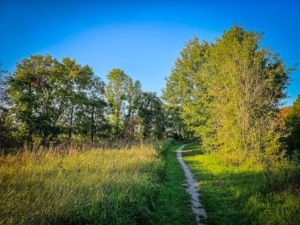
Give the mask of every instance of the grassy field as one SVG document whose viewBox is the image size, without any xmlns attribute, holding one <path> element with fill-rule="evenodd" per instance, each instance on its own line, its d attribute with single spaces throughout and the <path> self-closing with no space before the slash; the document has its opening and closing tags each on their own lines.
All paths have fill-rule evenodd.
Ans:
<svg viewBox="0 0 300 225">
<path fill-rule="evenodd" d="M 161 142 L 154 145 L 144 145 L 128 148 L 119 148 L 106 150 L 98 149 L 78 150 L 71 147 L 63 149 L 37 150 L 33 152 L 22 151 L 16 155 L 0 156 L 0 225 L 37 224 L 174 224 L 182 225 L 195 224 L 195 218 L 191 211 L 189 204 L 189 197 L 182 185 L 185 179 L 183 171 L 176 158 L 175 150 L 180 146 Z"/>
<path fill-rule="evenodd" d="M 14 156 L 1 156 L 0 161 L 0 224 L 95 224 L 141 224 L 145 221 L 150 221 L 151 211 L 161 183 L 160 175 L 163 171 L 164 165 L 163 160 L 159 158 L 156 150 L 150 146 L 141 148 L 107 150 L 95 149 L 80 151 L 70 149 L 63 154 L 53 151 L 24 152 Z"/>
<path fill-rule="evenodd" d="M 226 162 L 222 157 L 216 154 L 202 154 L 201 148 L 196 143 L 186 146 L 183 156 L 186 163 L 195 175 L 196 179 L 200 182 L 201 194 L 201 199 L 208 215 L 208 224 L 258 224 L 265 225 L 269 224 L 284 225 L 286 224 L 295 225 L 299 224 L 300 218 L 300 193 L 298 185 L 299 176 L 287 173 L 295 172 L 295 165 L 287 164 L 287 161 L 283 161 L 278 167 L 272 170 L 273 174 L 270 174 L 270 169 L 247 162 L 238 165 Z M 287 179 L 294 178 L 291 180 Z"/>
</svg>

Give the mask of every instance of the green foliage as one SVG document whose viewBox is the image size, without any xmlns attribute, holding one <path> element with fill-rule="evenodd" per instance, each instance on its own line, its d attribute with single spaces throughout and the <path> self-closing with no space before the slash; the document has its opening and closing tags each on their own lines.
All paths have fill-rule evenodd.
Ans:
<svg viewBox="0 0 300 225">
<path fill-rule="evenodd" d="M 127 103 L 128 101 L 127 107 L 127 111 L 125 115 L 124 128 L 125 133 L 126 137 L 136 137 L 140 135 L 136 133 L 136 129 L 138 122 L 138 116 L 139 106 L 142 99 L 143 92 L 141 88 L 141 84 L 139 80 L 137 80 L 130 89 L 128 94 L 128 98 Z"/>
<path fill-rule="evenodd" d="M 120 69 L 114 69 L 107 74 L 107 78 L 109 82 L 106 88 L 106 97 L 108 101 L 111 106 L 111 112 L 110 119 L 111 123 L 114 128 L 114 134 L 117 135 L 121 135 L 123 128 L 125 116 L 126 104 L 129 98 L 131 87 L 132 89 L 132 79 L 124 73 L 124 71 Z"/>
<path fill-rule="evenodd" d="M 78 128 L 78 133 L 85 137 L 85 139 L 89 139 L 93 142 L 95 139 L 99 139 L 99 137 L 106 137 L 109 129 L 108 121 L 106 120 L 105 115 L 108 110 L 108 105 L 104 97 L 105 91 L 105 83 L 98 77 L 94 77 L 92 80 L 92 85 L 90 89 L 86 91 L 86 96 L 81 103 L 82 105 L 82 110 L 79 111 L 77 120 Z"/>
<path fill-rule="evenodd" d="M 10 101 L 6 91 L 7 86 L 6 83 L 6 75 L 9 73 L 6 71 L 1 69 L 1 63 L 0 66 L 0 149 L 5 148 L 12 147 L 12 136 L 13 128 L 11 118 L 9 118 L 8 109 L 10 105 Z"/>
<path fill-rule="evenodd" d="M 276 153 L 280 148 L 278 141 L 280 134 L 277 129 L 276 112 L 280 105 L 280 100 L 286 97 L 285 89 L 289 81 L 288 75 L 294 68 L 286 69 L 283 61 L 278 59 L 278 55 L 264 47 L 259 47 L 262 35 L 249 31 L 245 31 L 243 27 L 235 25 L 228 31 L 224 31 L 222 37 L 218 38 L 215 43 L 209 44 L 204 41 L 200 44 L 197 37 L 187 43 L 181 53 L 181 57 L 177 59 L 170 77 L 166 78 L 167 84 L 162 97 L 167 103 L 167 107 L 177 115 L 178 120 L 182 119 L 185 125 L 196 137 L 200 138 L 206 151 L 220 150 L 225 152 L 236 151 L 249 152 L 254 151 L 269 154 Z"/>
<path fill-rule="evenodd" d="M 107 76 L 109 82 L 107 86 L 105 95 L 110 105 L 110 112 L 109 119 L 113 129 L 113 136 L 125 137 L 143 139 L 141 138 L 159 139 L 163 138 L 165 131 L 165 113 L 162 105 L 162 101 L 156 95 L 156 93 L 148 92 L 143 92 L 141 89 L 141 83 L 138 81 L 133 82 L 131 78 L 124 73 L 121 69 L 112 69 Z"/>
<path fill-rule="evenodd" d="M 56 101 L 58 101 L 58 105 L 57 109 L 60 113 L 58 123 L 63 130 L 64 133 L 68 134 L 69 138 L 74 134 L 78 133 L 76 129 L 78 124 L 81 120 L 80 116 L 82 111 L 84 111 L 83 104 L 87 99 L 86 92 L 90 90 L 93 84 L 93 78 L 94 74 L 91 68 L 87 66 L 82 67 L 81 65 L 77 64 L 75 59 L 71 61 L 71 59 L 67 57 L 62 59 L 62 63 L 59 64 L 55 74 L 61 76 L 56 79 L 56 83 L 54 90 L 57 91 L 57 96 Z M 57 86 L 59 83 L 60 87 Z"/>
<path fill-rule="evenodd" d="M 47 138 L 51 140 L 53 136 L 55 136 L 59 129 L 56 122 L 59 116 L 60 112 L 57 108 L 61 102 L 60 100 L 61 94 L 56 92 L 63 87 L 56 81 L 60 79 L 60 77 L 55 71 L 59 65 L 59 63 L 49 55 L 44 56 L 40 55 L 36 55 L 24 60 L 17 64 L 15 72 L 9 76 L 7 81 L 8 85 L 7 91 L 13 104 L 11 110 L 11 114 L 22 135 L 27 138 L 27 142 L 32 142 L 33 136 L 37 135 L 42 137 L 46 140 Z"/>
<path fill-rule="evenodd" d="M 95 141 L 103 139 L 125 138 L 129 139 L 138 138 L 162 138 L 165 134 L 165 113 L 160 99 L 153 93 L 144 93 L 141 88 L 141 84 L 138 80 L 134 82 L 120 69 L 113 69 L 107 76 L 109 81 L 107 87 L 100 77 L 95 76 L 93 71 L 88 65 L 82 66 L 68 57 L 63 58 L 61 62 L 49 55 L 31 55 L 30 58 L 18 62 L 15 71 L 4 79 L 5 70 L 0 72 L 0 96 L 1 100 L 0 111 L 1 132 L 0 137 L 3 143 L 1 147 L 9 148 L 11 143 L 27 144 L 32 145 L 34 138 L 41 138 L 43 144 L 47 145 L 51 142 L 67 142 L 73 140 L 80 142 L 87 141 Z"/>
<path fill-rule="evenodd" d="M 287 146 L 290 151 L 291 152 L 295 150 L 299 152 L 300 150 L 300 96 L 299 94 L 297 98 L 290 109 L 287 114 L 288 114 L 285 119 L 287 129 L 289 130 L 290 134 L 286 137 L 285 141 L 287 144 Z"/>
<path fill-rule="evenodd" d="M 143 92 L 138 106 L 138 111 L 137 115 L 139 119 L 139 123 L 138 126 L 140 135 L 145 138 L 160 139 L 162 139 L 164 135 L 165 131 L 165 114 L 162 107 L 162 102 L 156 95 L 156 93 L 150 92 Z"/>
<path fill-rule="evenodd" d="M 194 39 L 187 43 L 181 53 L 181 57 L 176 60 L 175 65 L 172 69 L 171 76 L 166 78 L 166 87 L 163 91 L 162 99 L 168 103 L 166 107 L 169 111 L 169 115 L 171 115 L 173 130 L 175 127 L 174 133 L 185 138 L 189 137 L 191 133 L 195 133 L 196 136 L 200 136 L 204 139 L 204 135 L 209 133 L 205 125 L 211 116 L 210 115 L 210 110 L 206 107 L 209 101 L 206 97 L 205 94 L 207 86 L 206 81 L 205 74 L 202 73 L 202 69 L 205 65 L 206 61 L 206 54 L 209 46 L 205 41 L 201 45 L 196 36 Z M 205 132 L 201 131 L 205 130 Z"/>
<path fill-rule="evenodd" d="M 29 59 L 25 59 L 18 63 L 15 72 L 8 76 L 6 91 L 9 95 L 12 105 L 8 111 L 15 128 L 18 132 L 17 136 L 21 137 L 31 144 L 34 137 L 40 137 L 46 143 L 57 140 L 60 135 L 67 135 L 70 140 L 75 135 L 80 135 L 93 141 L 96 136 L 101 136 L 108 131 L 107 122 L 105 116 L 107 105 L 104 99 L 104 91 L 105 83 L 99 78 L 94 76 L 92 69 L 88 66 L 82 66 L 67 57 L 60 62 L 48 55 L 32 55 Z"/>
</svg>

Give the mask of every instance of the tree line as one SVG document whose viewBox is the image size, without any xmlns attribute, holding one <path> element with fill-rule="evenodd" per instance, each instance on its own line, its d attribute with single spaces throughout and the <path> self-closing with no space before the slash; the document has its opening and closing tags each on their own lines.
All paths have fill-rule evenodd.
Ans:
<svg viewBox="0 0 300 225">
<path fill-rule="evenodd" d="M 289 74 L 294 70 L 296 65 L 287 69 L 282 59 L 269 48 L 261 46 L 262 34 L 251 31 L 245 31 L 243 27 L 235 25 L 212 43 L 203 40 L 201 43 L 196 36 L 186 43 L 168 77 L 161 98 L 153 92 L 143 92 L 140 81 L 134 81 L 120 69 L 112 69 L 107 76 L 107 84 L 99 77 L 95 75 L 91 67 L 79 65 L 76 61 L 66 57 L 61 62 L 49 55 L 34 55 L 17 63 L 15 71 L 11 74 L 1 70 L 0 75 L 0 133 L 1 147 L 17 144 L 32 143 L 35 138 L 41 139 L 44 143 L 75 139 L 91 141 L 116 138 L 153 139 L 171 136 L 175 138 L 200 140 L 204 150 L 209 152 L 217 150 L 228 152 L 240 151 L 246 154 L 252 152 L 272 154 L 284 149 L 291 151 L 300 148 L 299 128 L 300 124 L 299 96 L 292 107 L 283 108 L 282 102 L 287 96 L 286 90 L 290 81 Z"/>
<path fill-rule="evenodd" d="M 16 70 L 11 74 L 2 70 L 0 78 L 0 95 L 1 99 L 0 112 L 0 121 L 1 131 L 0 135 L 1 147 L 9 147 L 33 142 L 37 138 L 44 143 L 55 142 L 74 139 L 79 140 L 92 141 L 104 139 L 123 138 L 141 139 L 146 138 L 162 138 L 166 133 L 165 120 L 166 116 L 161 99 L 153 92 L 144 92 L 141 88 L 141 84 L 138 80 L 134 82 L 122 69 L 113 69 L 107 74 L 108 84 L 106 85 L 101 78 L 95 75 L 91 67 L 81 65 L 68 57 L 63 58 L 61 62 L 49 55 L 31 55 L 30 58 L 22 60 L 16 64 Z"/>
</svg>

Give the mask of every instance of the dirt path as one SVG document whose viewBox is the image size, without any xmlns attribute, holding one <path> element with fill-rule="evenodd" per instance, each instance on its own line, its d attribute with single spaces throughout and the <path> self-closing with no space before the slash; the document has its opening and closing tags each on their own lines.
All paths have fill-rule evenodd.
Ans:
<svg viewBox="0 0 300 225">
<path fill-rule="evenodd" d="M 190 194 L 191 198 L 192 208 L 193 211 L 196 216 L 196 220 L 198 225 L 202 225 L 201 220 L 201 218 L 206 218 L 207 216 L 205 210 L 202 205 L 198 197 L 199 197 L 199 189 L 197 181 L 194 179 L 194 175 L 193 175 L 188 167 L 183 160 L 182 155 L 182 149 L 186 146 L 184 145 L 178 149 L 176 150 L 177 154 L 177 158 L 183 168 L 183 169 L 185 173 L 187 185 L 186 191 Z"/>
</svg>

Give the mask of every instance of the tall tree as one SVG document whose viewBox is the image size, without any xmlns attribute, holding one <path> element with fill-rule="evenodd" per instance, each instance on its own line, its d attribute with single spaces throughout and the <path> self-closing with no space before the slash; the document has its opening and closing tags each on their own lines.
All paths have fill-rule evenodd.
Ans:
<svg viewBox="0 0 300 225">
<path fill-rule="evenodd" d="M 207 70 L 208 52 L 210 45 L 204 41 L 201 45 L 198 38 L 194 36 L 194 39 L 185 44 L 185 48 L 180 53 L 181 57 L 176 60 L 170 76 L 166 78 L 166 87 L 163 91 L 162 99 L 167 103 L 166 107 L 172 116 L 177 121 L 173 123 L 178 127 L 177 132 L 180 132 L 180 135 L 186 138 L 193 134 L 197 137 L 201 137 L 207 148 L 214 142 L 210 141 L 214 136 L 214 126 L 212 126 L 212 114 L 210 102 L 211 102 L 211 97 L 207 94 L 208 82 L 207 82 L 209 74 Z M 186 132 L 187 129 L 191 132 Z"/>
<path fill-rule="evenodd" d="M 276 112 L 279 108 L 280 104 L 280 100 L 286 97 L 285 89 L 288 84 L 288 75 L 292 69 L 286 69 L 282 60 L 278 60 L 278 55 L 272 53 L 272 51 L 264 47 L 260 48 L 259 44 L 263 35 L 249 31 L 245 31 L 243 27 L 235 25 L 228 31 L 224 31 L 222 38 L 217 39 L 216 43 L 210 50 L 209 55 L 208 66 L 210 75 L 209 80 L 209 95 L 213 97 L 212 105 L 216 122 L 217 143 L 224 151 L 240 150 L 245 151 L 270 152 L 278 150 L 279 145 L 277 141 L 280 135 L 276 133 L 276 123 L 274 123 Z"/>
<path fill-rule="evenodd" d="M 91 88 L 93 83 L 92 78 L 93 80 L 94 73 L 91 68 L 87 65 L 83 67 L 74 60 L 67 57 L 62 59 L 62 63 L 59 64 L 59 68 L 61 79 L 60 83 L 62 88 L 58 89 L 61 95 L 57 96 L 59 103 L 59 109 L 61 113 L 59 120 L 60 125 L 62 126 L 68 135 L 69 138 L 71 138 L 73 133 L 78 133 L 77 128 L 78 123 L 80 123 L 79 115 L 83 108 L 84 102 L 87 97 L 86 92 Z"/>
<path fill-rule="evenodd" d="M 84 109 L 80 112 L 78 117 L 80 126 L 80 133 L 86 136 L 92 141 L 94 141 L 96 135 L 104 131 L 107 127 L 107 122 L 105 116 L 106 116 L 107 104 L 104 98 L 105 88 L 105 84 L 100 77 L 93 77 L 93 83 L 91 87 L 87 92 L 87 98 L 83 101 Z"/>
<path fill-rule="evenodd" d="M 288 111 L 288 115 L 286 117 L 286 125 L 289 130 L 290 134 L 287 136 L 286 141 L 288 149 L 289 150 L 292 152 L 292 151 L 297 150 L 295 151 L 300 151 L 300 93 L 297 98 L 293 104 Z"/>
<path fill-rule="evenodd" d="M 166 118 L 165 113 L 162 106 L 163 104 L 159 97 L 157 97 L 155 92 L 143 92 L 141 100 L 139 104 L 138 116 L 139 120 L 139 134 L 144 138 L 160 139 L 164 137 L 166 127 L 165 126 Z"/>
<path fill-rule="evenodd" d="M 111 107 L 111 112 L 110 119 L 111 123 L 114 128 L 113 132 L 117 135 L 121 135 L 122 131 L 123 131 L 124 123 L 126 112 L 126 108 L 128 105 L 128 101 L 130 97 L 130 92 L 132 89 L 132 79 L 124 73 L 124 71 L 120 69 L 112 69 L 107 76 L 108 82 L 105 95 Z"/>
<path fill-rule="evenodd" d="M 1 69 L 1 63 L 0 66 L 0 148 L 7 147 L 11 146 L 12 144 L 11 131 L 12 133 L 12 123 L 9 117 L 8 116 L 8 111 L 10 104 L 10 100 L 8 95 L 6 91 L 7 87 L 6 82 L 6 78 L 8 74 L 8 72 L 4 70 Z"/>
<path fill-rule="evenodd" d="M 20 130 L 27 138 L 28 142 L 32 142 L 33 136 L 42 137 L 44 141 L 48 141 L 64 131 L 71 137 L 75 129 L 78 122 L 78 115 L 80 110 L 82 110 L 83 102 L 86 98 L 86 93 L 92 85 L 93 72 L 91 68 L 87 66 L 83 67 L 76 63 L 76 60 L 72 60 L 68 58 L 64 58 L 61 63 L 54 59 L 49 55 L 32 55 L 29 59 L 25 59 L 18 63 L 15 72 L 9 76 L 7 82 L 9 86 L 7 90 L 10 96 L 13 106 L 11 109 L 11 113 L 17 123 Z"/>
<path fill-rule="evenodd" d="M 19 128 L 24 135 L 27 136 L 27 141 L 32 143 L 32 137 L 36 134 L 44 137 L 48 135 L 51 129 L 51 117 L 50 112 L 52 107 L 51 102 L 51 86 L 48 81 L 50 75 L 49 71 L 55 63 L 51 56 L 47 55 L 48 56 L 35 55 L 37 56 L 32 56 L 28 59 L 23 60 L 17 64 L 15 72 L 9 76 L 7 82 L 9 86 L 7 90 L 13 104 L 11 111 L 19 125 Z"/>
<path fill-rule="evenodd" d="M 286 97 L 285 89 L 289 80 L 288 75 L 294 68 L 286 69 L 283 61 L 278 59 L 278 55 L 264 47 L 259 47 L 262 35 L 251 31 L 245 31 L 243 27 L 235 25 L 228 31 L 224 31 L 221 38 L 216 39 L 216 43 L 208 45 L 205 41 L 201 45 L 197 38 L 187 43 L 181 54 L 181 58 L 176 60 L 171 76 L 167 78 L 167 85 L 162 97 L 169 106 L 173 106 L 177 111 L 182 112 L 181 117 L 189 129 L 193 131 L 195 135 L 201 138 L 206 149 L 218 149 L 226 151 L 233 151 L 240 150 L 245 152 L 249 151 L 268 152 L 278 150 L 278 136 L 276 132 L 275 115 L 280 105 L 280 100 Z"/>
<path fill-rule="evenodd" d="M 125 117 L 124 126 L 125 135 L 131 137 L 133 137 L 135 133 L 134 130 L 134 128 L 137 123 L 138 119 L 137 120 L 138 115 L 138 111 L 142 96 L 143 93 L 141 88 L 141 84 L 139 80 L 138 80 L 134 82 L 134 83 L 129 89 L 129 91 L 127 101 L 126 113 Z"/>
</svg>

